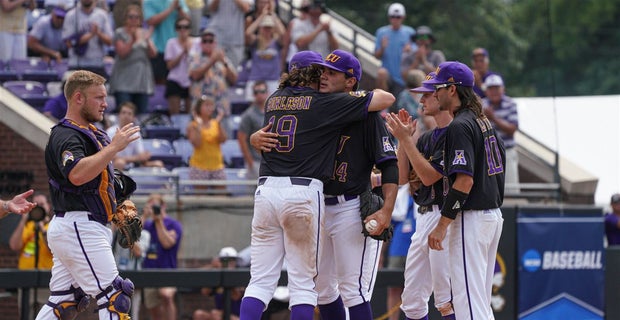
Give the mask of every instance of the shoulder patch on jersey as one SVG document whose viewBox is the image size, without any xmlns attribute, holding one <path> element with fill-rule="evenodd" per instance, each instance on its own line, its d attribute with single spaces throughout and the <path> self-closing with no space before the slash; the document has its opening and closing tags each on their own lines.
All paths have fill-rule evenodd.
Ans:
<svg viewBox="0 0 620 320">
<path fill-rule="evenodd" d="M 72 153 L 70 151 L 65 150 L 62 154 L 62 162 L 63 166 L 66 166 L 66 163 L 69 161 L 74 161 L 74 157 Z"/>
<path fill-rule="evenodd" d="M 465 160 L 464 150 L 455 150 L 455 154 L 454 159 L 452 163 L 452 165 L 466 165 L 467 163 L 466 158 Z"/>
<path fill-rule="evenodd" d="M 356 97 L 363 97 L 367 95 L 368 94 L 367 91 L 363 90 L 359 90 L 361 91 L 351 91 L 350 90 L 349 95 Z"/>
<path fill-rule="evenodd" d="M 383 145 L 383 151 L 385 152 L 392 151 L 392 152 L 394 151 L 394 147 L 392 145 L 390 140 L 388 136 L 384 136 L 382 137 Z"/>
</svg>

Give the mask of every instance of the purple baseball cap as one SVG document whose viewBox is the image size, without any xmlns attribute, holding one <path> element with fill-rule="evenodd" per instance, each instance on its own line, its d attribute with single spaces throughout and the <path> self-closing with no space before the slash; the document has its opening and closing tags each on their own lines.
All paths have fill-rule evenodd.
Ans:
<svg viewBox="0 0 620 320">
<path fill-rule="evenodd" d="M 359 61 L 354 55 L 349 52 L 341 50 L 334 50 L 322 62 L 317 64 L 343 73 L 356 79 L 358 83 L 361 79 L 362 74 L 362 70 L 361 65 Z"/>
<path fill-rule="evenodd" d="M 436 90 L 433 86 L 433 85 L 422 83 L 422 86 L 411 89 L 410 90 L 411 92 L 418 93 L 432 93 Z M 426 76 L 425 81 L 431 80 L 435 78 L 436 74 L 435 72 L 431 72 Z"/>
<path fill-rule="evenodd" d="M 314 64 L 322 64 L 323 60 L 321 56 L 318 52 L 310 51 L 299 51 L 292 57 L 289 63 L 288 71 L 290 72 L 295 69 L 299 69 L 308 67 Z"/>
<path fill-rule="evenodd" d="M 430 80 L 424 80 L 423 85 L 427 84 L 433 86 L 443 84 L 453 84 L 468 87 L 474 87 L 474 77 L 473 73 L 470 68 L 466 65 L 460 62 L 456 61 L 447 61 L 440 64 L 437 69 L 435 78 Z"/>
<path fill-rule="evenodd" d="M 66 15 L 67 11 L 63 8 L 59 6 L 55 7 L 54 7 L 52 11 L 57 17 L 64 18 Z"/>
</svg>

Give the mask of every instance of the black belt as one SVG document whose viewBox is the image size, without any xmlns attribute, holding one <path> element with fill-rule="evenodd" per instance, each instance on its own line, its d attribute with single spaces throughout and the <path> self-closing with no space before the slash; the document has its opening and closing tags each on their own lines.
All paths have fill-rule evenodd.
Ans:
<svg viewBox="0 0 620 320">
<path fill-rule="evenodd" d="M 336 205 L 340 203 L 340 201 L 338 196 L 334 196 L 336 197 L 326 197 L 325 200 L 325 205 Z M 344 199 L 344 201 L 348 201 L 356 199 L 359 196 L 355 195 L 343 195 Z"/>
<path fill-rule="evenodd" d="M 430 205 L 426 206 L 419 206 L 417 210 L 419 214 L 424 214 L 430 211 L 433 211 L 433 205 Z"/>
<path fill-rule="evenodd" d="M 293 177 L 289 177 L 290 181 L 292 185 L 307 186 L 311 185 L 312 179 L 307 178 Z M 258 183 L 259 186 L 264 185 L 268 178 L 266 177 L 263 177 L 259 178 Z"/>
<path fill-rule="evenodd" d="M 64 211 L 55 211 L 54 215 L 59 218 L 61 218 L 65 217 L 66 212 Z M 96 221 L 94 217 L 90 214 L 87 214 L 88 220 L 91 221 Z"/>
</svg>

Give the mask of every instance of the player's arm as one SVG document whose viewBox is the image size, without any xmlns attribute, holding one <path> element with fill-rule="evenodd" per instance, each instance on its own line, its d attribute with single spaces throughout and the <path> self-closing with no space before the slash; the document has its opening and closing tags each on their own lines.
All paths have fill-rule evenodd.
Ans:
<svg viewBox="0 0 620 320">
<path fill-rule="evenodd" d="M 390 93 L 381 89 L 373 89 L 373 95 L 370 102 L 368 106 L 368 112 L 376 111 L 380 111 L 386 109 L 392 105 L 396 100 L 394 96 Z"/>
<path fill-rule="evenodd" d="M 111 143 L 93 155 L 82 158 L 71 170 L 68 175 L 68 179 L 73 185 L 80 186 L 92 180 L 102 172 L 114 158 L 114 157 L 118 152 L 123 150 L 131 142 L 138 139 L 140 136 L 135 134 L 139 132 L 140 128 L 130 123 L 119 130 L 114 137 Z"/>
<path fill-rule="evenodd" d="M 408 183 L 409 179 L 409 175 L 410 167 L 408 158 L 404 149 L 402 146 L 402 141 L 401 144 L 397 150 L 396 155 L 397 153 L 397 158 L 399 174 L 398 184 L 401 185 Z"/>
</svg>

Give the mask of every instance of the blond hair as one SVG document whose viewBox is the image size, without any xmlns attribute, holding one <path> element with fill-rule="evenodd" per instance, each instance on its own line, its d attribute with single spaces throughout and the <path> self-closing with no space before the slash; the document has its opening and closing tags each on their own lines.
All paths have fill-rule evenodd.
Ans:
<svg viewBox="0 0 620 320">
<path fill-rule="evenodd" d="M 105 84 L 106 80 L 101 76 L 92 72 L 84 70 L 77 70 L 70 75 L 65 84 L 64 91 L 65 97 L 68 101 L 76 91 L 83 92 L 88 88 L 95 86 L 99 86 Z"/>
</svg>

